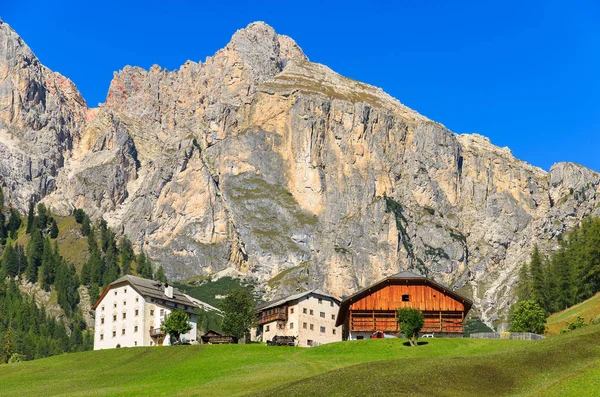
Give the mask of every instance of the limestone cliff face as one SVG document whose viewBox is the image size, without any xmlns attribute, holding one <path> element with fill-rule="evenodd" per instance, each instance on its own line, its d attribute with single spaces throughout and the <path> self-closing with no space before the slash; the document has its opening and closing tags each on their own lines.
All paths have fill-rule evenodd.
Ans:
<svg viewBox="0 0 600 397">
<path fill-rule="evenodd" d="M 0 20 L 0 172 L 9 202 L 21 210 L 26 210 L 31 199 L 38 200 L 56 188 L 55 179 L 78 140 L 80 131 L 87 117 L 87 105 L 72 82 L 59 74 L 51 71 L 42 65 L 29 48 L 7 24 Z"/>
<path fill-rule="evenodd" d="M 459 135 L 409 109 L 379 89 L 341 76 L 324 66 L 310 62 L 292 39 L 277 34 L 265 23 L 255 23 L 235 33 L 230 43 L 204 62 L 188 62 L 176 71 L 127 67 L 114 75 L 105 104 L 89 110 L 71 82 L 44 68 L 6 23 L 0 25 L 0 147 L 0 175 L 7 196 L 23 210 L 30 198 L 41 198 L 57 212 L 68 213 L 76 206 L 97 217 L 103 216 L 118 232 L 126 234 L 157 263 L 162 263 L 172 279 L 233 268 L 264 286 L 266 294 L 285 294 L 297 288 L 320 287 L 342 296 L 404 268 L 420 272 L 473 296 L 476 307 L 488 322 L 500 320 L 514 299 L 512 292 L 518 271 L 535 243 L 548 250 L 554 248 L 556 235 L 597 211 L 599 174 L 568 162 L 557 164 L 548 173 L 514 158 L 509 150 L 493 146 L 486 138 L 476 135 Z"/>
</svg>

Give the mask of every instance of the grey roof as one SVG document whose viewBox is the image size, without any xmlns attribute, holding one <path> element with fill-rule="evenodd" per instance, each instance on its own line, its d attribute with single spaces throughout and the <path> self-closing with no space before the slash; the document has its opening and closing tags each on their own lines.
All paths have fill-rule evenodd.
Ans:
<svg viewBox="0 0 600 397">
<path fill-rule="evenodd" d="M 110 283 L 106 290 L 110 290 L 111 286 L 127 282 L 132 285 L 132 287 L 138 291 L 141 295 L 172 302 L 193 307 L 197 305 L 186 297 L 187 296 L 176 288 L 173 287 L 173 298 L 170 298 L 165 295 L 165 284 L 156 281 L 130 275 L 126 275 Z"/>
<path fill-rule="evenodd" d="M 296 294 L 286 297 L 262 303 L 258 305 L 256 311 L 260 311 L 275 307 L 280 306 L 288 302 L 300 299 L 311 294 L 333 299 L 339 306 L 340 301 L 339 299 L 319 289 L 315 289 Z"/>
</svg>

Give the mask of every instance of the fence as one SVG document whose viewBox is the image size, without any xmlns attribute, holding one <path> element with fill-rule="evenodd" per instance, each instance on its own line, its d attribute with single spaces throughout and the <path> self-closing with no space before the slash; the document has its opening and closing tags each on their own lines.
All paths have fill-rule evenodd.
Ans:
<svg viewBox="0 0 600 397">
<path fill-rule="evenodd" d="M 494 339 L 517 340 L 538 340 L 545 339 L 545 337 L 534 333 L 526 332 L 503 332 L 499 333 L 493 332 L 482 332 L 471 334 L 471 338 Z"/>
</svg>

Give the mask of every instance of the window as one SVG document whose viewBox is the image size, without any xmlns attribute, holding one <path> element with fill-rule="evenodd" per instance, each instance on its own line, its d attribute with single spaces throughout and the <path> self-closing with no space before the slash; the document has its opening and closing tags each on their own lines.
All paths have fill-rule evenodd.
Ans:
<svg viewBox="0 0 600 397">
<path fill-rule="evenodd" d="M 150 313 L 151 316 L 154 315 L 154 310 L 152 309 L 151 308 Z"/>
<path fill-rule="evenodd" d="M 330 306 L 333 307 L 334 306 L 334 302 L 332 301 L 330 301 Z"/>
<path fill-rule="evenodd" d="M 265 329 L 265 332 L 269 332 L 270 330 L 270 325 L 267 325 Z"/>
<path fill-rule="evenodd" d="M 125 328 L 123 328 L 122 331 L 122 335 L 125 335 Z"/>
<path fill-rule="evenodd" d="M 290 308 L 290 314 L 293 314 L 294 312 L 294 308 Z"/>
<path fill-rule="evenodd" d="M 404 295 L 402 295 L 402 301 L 405 302 L 406 302 L 410 301 L 410 298 L 408 294 Z"/>
<path fill-rule="evenodd" d="M 331 316 L 331 320 L 335 320 L 335 316 L 333 313 Z"/>
<path fill-rule="evenodd" d="M 112 336 L 113 338 L 116 337 L 116 331 L 112 331 Z"/>
<path fill-rule="evenodd" d="M 320 317 L 325 318 L 325 312 L 320 312 Z"/>
<path fill-rule="evenodd" d="M 335 328 L 331 331 L 333 331 L 333 335 L 336 335 L 336 329 Z"/>
<path fill-rule="evenodd" d="M 104 311 L 105 310 L 105 306 L 103 305 L 102 304 L 101 310 Z"/>
<path fill-rule="evenodd" d="M 113 315 L 113 321 L 114 323 L 117 319 L 117 315 Z"/>
<path fill-rule="evenodd" d="M 103 318 L 102 316 L 101 321 L 101 322 L 99 323 L 104 324 L 104 316 Z"/>
<path fill-rule="evenodd" d="M 307 314 L 307 308 L 303 308 L 303 314 Z"/>
<path fill-rule="evenodd" d="M 116 308 L 117 307 L 117 303 L 116 302 L 113 304 L 113 308 Z"/>
<path fill-rule="evenodd" d="M 117 290 L 115 290 L 114 293 L 115 297 L 117 294 Z"/>
<path fill-rule="evenodd" d="M 323 333 L 327 332 L 326 331 L 326 328 L 323 326 L 320 327 L 320 332 Z"/>
<path fill-rule="evenodd" d="M 293 329 L 294 328 L 294 324 L 292 321 L 289 326 L 290 329 Z"/>
<path fill-rule="evenodd" d="M 137 303 L 139 301 L 139 297 L 136 297 L 135 300 Z"/>
<path fill-rule="evenodd" d="M 125 306 L 126 306 L 126 302 L 124 299 L 123 304 Z"/>
<path fill-rule="evenodd" d="M 314 310 L 310 309 L 310 315 L 313 315 L 313 311 Z"/>
<path fill-rule="evenodd" d="M 138 331 L 138 326 L 136 326 L 138 325 L 134 326 L 134 333 L 137 333 Z M 335 329 L 334 332 L 335 334 Z"/>
<path fill-rule="evenodd" d="M 127 288 L 124 288 L 124 293 L 127 293 Z"/>
<path fill-rule="evenodd" d="M 139 309 L 135 309 L 135 316 L 138 316 L 139 314 Z"/>
<path fill-rule="evenodd" d="M 312 324 L 310 324 L 310 330 L 314 330 L 314 325 Z"/>
<path fill-rule="evenodd" d="M 160 309 L 160 316 L 163 316 L 164 314 L 164 309 Z"/>
<path fill-rule="evenodd" d="M 137 346 L 137 341 L 136 342 L 135 340 L 134 345 Z"/>
<path fill-rule="evenodd" d="M 126 319 L 126 313 L 122 313 L 122 318 L 125 319 Z"/>
<path fill-rule="evenodd" d="M 104 334 L 100 334 L 100 339 L 101 341 L 104 340 Z"/>
<path fill-rule="evenodd" d="M 320 297 L 318 300 L 319 305 L 320 304 L 324 303 L 323 302 L 323 301 Z"/>
<path fill-rule="evenodd" d="M 303 324 L 303 329 L 307 329 L 307 324 L 305 321 Z"/>
</svg>

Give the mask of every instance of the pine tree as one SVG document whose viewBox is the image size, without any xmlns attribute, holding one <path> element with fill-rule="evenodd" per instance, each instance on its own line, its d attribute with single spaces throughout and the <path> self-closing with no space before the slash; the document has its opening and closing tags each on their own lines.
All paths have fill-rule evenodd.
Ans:
<svg viewBox="0 0 600 397">
<path fill-rule="evenodd" d="M 96 233 L 94 228 L 93 227 L 87 235 L 88 247 L 88 251 L 91 253 L 95 251 L 99 251 L 98 245 L 97 243 L 96 236 L 95 238 Z"/>
<path fill-rule="evenodd" d="M 9 220 L 7 224 L 7 230 L 10 234 L 11 238 L 16 239 L 16 234 L 22 223 L 20 215 L 16 209 L 11 209 L 10 211 L 10 215 Z"/>
<path fill-rule="evenodd" d="M 24 247 L 21 245 L 17 244 L 15 247 L 15 251 L 17 259 L 18 267 L 17 275 L 19 275 L 19 276 L 24 273 L 28 265 L 28 262 Z"/>
<path fill-rule="evenodd" d="M 59 231 L 57 224 L 55 219 L 52 219 L 52 223 L 51 227 L 50 236 L 52 239 L 56 239 L 58 237 Z"/>
<path fill-rule="evenodd" d="M 10 241 L 6 246 L 4 251 L 2 255 L 2 267 L 4 274 L 10 277 L 14 277 L 18 275 L 19 267 L 18 261 L 17 254 Z"/>
<path fill-rule="evenodd" d="M 521 266 L 521 268 L 519 272 L 518 283 L 516 290 L 519 301 L 532 299 L 532 292 L 531 277 L 529 269 L 529 265 L 530 264 L 526 263 Z"/>
<path fill-rule="evenodd" d="M 48 220 L 48 212 L 44 204 L 43 203 L 39 203 L 37 207 L 37 215 L 35 218 L 35 223 L 38 229 L 43 230 L 45 230 L 47 226 Z"/>
<path fill-rule="evenodd" d="M 104 270 L 102 260 L 100 254 L 98 250 L 94 250 L 90 255 L 88 259 L 88 263 L 90 276 L 90 282 L 94 284 L 102 284 L 103 278 L 103 272 Z"/>
<path fill-rule="evenodd" d="M 3 338 L 2 353 L 2 362 L 7 363 L 11 357 L 15 352 L 16 346 L 16 339 L 15 332 L 12 325 L 12 323 L 10 320 L 8 324 L 7 330 L 4 334 Z"/>
<path fill-rule="evenodd" d="M 539 307 L 546 308 L 546 284 L 545 280 L 543 259 L 537 245 L 535 245 L 532 253 L 530 259 L 529 267 L 531 276 L 531 282 L 532 296 L 534 301 L 539 304 Z"/>
<path fill-rule="evenodd" d="M 103 286 L 106 286 L 117 279 L 119 277 L 120 271 L 118 264 L 118 259 L 115 247 L 109 243 L 106 254 L 103 259 L 104 265 L 106 269 L 103 275 Z"/>
<path fill-rule="evenodd" d="M 164 271 L 162 264 L 158 269 L 155 275 L 156 282 L 157 281 L 159 281 L 163 283 L 167 283 L 167 278 L 164 272 Z"/>
<path fill-rule="evenodd" d="M 151 264 L 143 250 L 142 250 L 138 256 L 137 261 L 137 271 L 140 276 L 141 277 L 149 279 L 152 279 L 153 271 L 152 273 L 152 268 Z"/>
<path fill-rule="evenodd" d="M 121 265 L 122 274 L 126 275 L 131 273 L 131 264 L 134 259 L 135 261 L 135 255 L 131 241 L 125 236 L 122 236 L 119 242 L 119 249 Z"/>
<path fill-rule="evenodd" d="M 44 289 L 49 290 L 49 286 L 54 283 L 55 272 L 56 270 L 55 255 L 52 248 L 49 237 L 45 237 L 43 244 L 42 263 L 39 270 L 38 276 L 38 280 Z"/>
<path fill-rule="evenodd" d="M 91 233 L 92 229 L 90 222 L 90 220 L 86 213 L 84 215 L 81 224 L 81 232 L 83 236 L 87 236 Z"/>
<path fill-rule="evenodd" d="M 43 249 L 44 243 L 42 238 L 41 233 L 35 226 L 31 232 L 31 239 L 27 247 L 28 265 L 26 272 L 28 281 L 33 282 L 37 281 L 38 274 L 38 270 L 42 263 Z"/>
<path fill-rule="evenodd" d="M 34 209 L 34 203 L 32 200 L 29 205 L 29 207 L 27 221 L 26 233 L 29 234 L 31 233 L 34 227 L 35 220 Z"/>
</svg>

